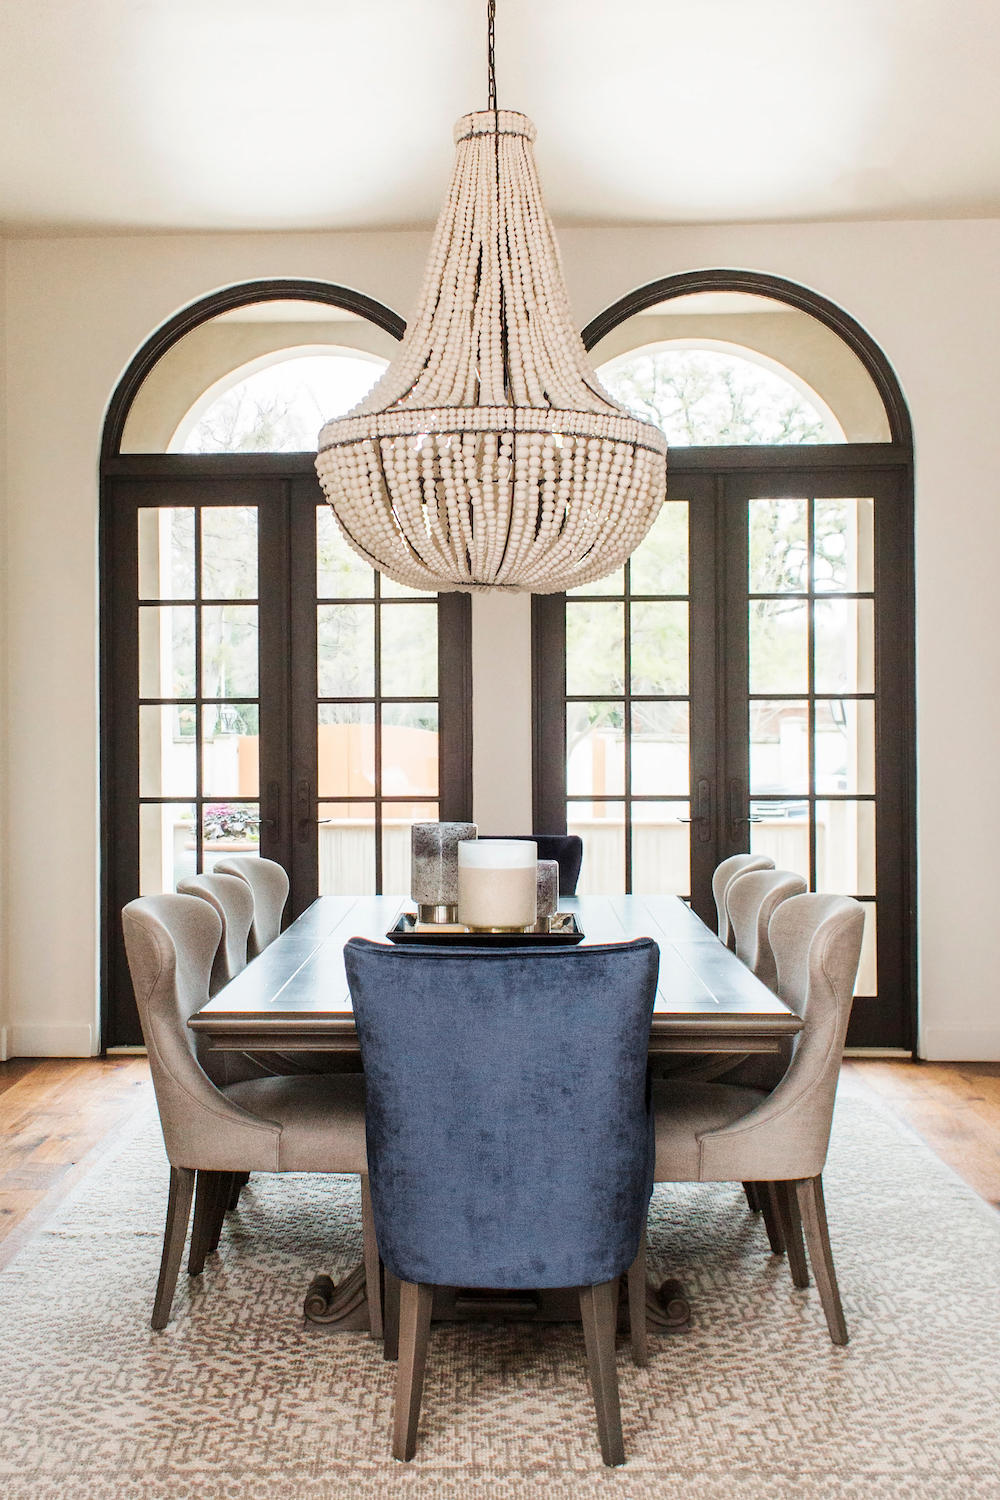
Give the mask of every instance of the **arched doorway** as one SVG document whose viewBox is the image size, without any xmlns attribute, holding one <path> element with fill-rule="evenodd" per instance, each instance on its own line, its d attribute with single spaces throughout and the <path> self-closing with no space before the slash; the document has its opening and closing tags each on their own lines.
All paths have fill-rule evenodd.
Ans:
<svg viewBox="0 0 1000 1500">
<path fill-rule="evenodd" d="M 805 875 L 811 888 L 855 895 L 866 907 L 866 937 L 850 1040 L 853 1046 L 912 1049 L 915 1035 L 915 861 L 914 816 L 912 443 L 907 408 L 887 360 L 858 325 L 833 304 L 791 283 L 756 273 L 712 270 L 652 282 L 606 310 L 583 333 L 596 368 L 618 399 L 663 427 L 670 440 L 667 497 L 661 518 L 620 574 L 570 595 L 534 600 L 535 827 L 572 827 L 588 840 L 587 879 L 595 890 L 676 891 L 711 919 L 710 874 L 720 859 L 750 847 Z"/>
<path fill-rule="evenodd" d="M 105 1046 L 141 1040 L 120 935 L 119 910 L 133 896 L 161 892 L 233 851 L 277 859 L 291 875 L 290 915 L 296 915 L 318 894 L 403 889 L 408 877 L 408 824 L 415 818 L 466 818 L 470 804 L 469 598 L 420 594 L 385 582 L 344 545 L 314 476 L 315 436 L 324 419 L 357 403 L 391 356 L 404 324 L 392 311 L 348 289 L 317 282 L 270 281 L 232 287 L 188 307 L 152 336 L 125 372 L 109 408 L 101 453 L 103 1005 Z"/>
</svg>

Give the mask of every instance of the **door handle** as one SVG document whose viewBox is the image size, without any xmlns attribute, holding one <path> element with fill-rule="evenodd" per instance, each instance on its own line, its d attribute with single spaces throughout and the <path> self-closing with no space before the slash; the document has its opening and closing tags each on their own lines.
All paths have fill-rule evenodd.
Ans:
<svg viewBox="0 0 1000 1500">
<path fill-rule="evenodd" d="M 734 841 L 742 841 L 742 826 L 763 822 L 761 814 L 751 813 L 747 810 L 747 801 L 742 780 L 734 777 L 729 783 L 729 812 L 730 838 Z"/>
<path fill-rule="evenodd" d="M 267 828 L 276 838 L 280 833 L 281 787 L 279 782 L 273 780 L 267 783 L 265 805 L 265 812 L 260 820 L 261 828 Z"/>
<path fill-rule="evenodd" d="M 712 836 L 712 807 L 711 784 L 707 778 L 699 778 L 696 783 L 694 803 L 697 810 L 688 818 L 678 818 L 679 823 L 697 825 L 697 838 L 699 842 L 708 842 Z"/>
<path fill-rule="evenodd" d="M 299 843 L 305 843 L 309 841 L 316 826 L 315 811 L 312 804 L 312 789 L 309 780 L 301 780 L 296 783 L 296 838 Z"/>
</svg>

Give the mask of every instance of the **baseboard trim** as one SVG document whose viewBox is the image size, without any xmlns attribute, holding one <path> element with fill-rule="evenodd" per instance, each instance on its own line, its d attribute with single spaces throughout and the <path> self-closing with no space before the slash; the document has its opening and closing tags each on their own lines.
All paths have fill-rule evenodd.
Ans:
<svg viewBox="0 0 1000 1500">
<path fill-rule="evenodd" d="M 9 1056 L 19 1058 L 42 1057 L 90 1057 L 96 1054 L 94 1027 L 87 1025 L 63 1025 L 21 1024 L 16 1022 L 6 1027 Z"/>
<path fill-rule="evenodd" d="M 0 1026 L 0 1062 L 5 1062 L 9 1060 L 8 1045 L 8 1028 L 5 1026 Z"/>
<path fill-rule="evenodd" d="M 945 1062 L 987 1062 L 1000 1061 L 1000 1028 L 996 1026 L 977 1030 L 942 1027 L 928 1027 L 921 1032 L 919 1055 L 923 1060 Z"/>
<path fill-rule="evenodd" d="M 147 1050 L 146 1045 L 119 1045 L 117 1046 L 111 1046 L 105 1049 L 105 1056 L 147 1056 Z"/>
<path fill-rule="evenodd" d="M 914 1054 L 908 1048 L 846 1047 L 843 1054 L 846 1058 L 871 1059 L 883 1058 L 888 1059 L 900 1059 L 911 1060 Z"/>
</svg>

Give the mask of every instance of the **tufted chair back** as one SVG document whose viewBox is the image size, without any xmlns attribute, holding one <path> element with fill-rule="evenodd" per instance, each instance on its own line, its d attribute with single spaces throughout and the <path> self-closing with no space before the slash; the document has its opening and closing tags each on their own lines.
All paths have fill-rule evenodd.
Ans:
<svg viewBox="0 0 1000 1500">
<path fill-rule="evenodd" d="M 803 894 L 781 901 L 770 920 L 769 939 L 776 959 L 779 995 L 803 1017 L 804 1024 L 794 1043 L 791 1061 L 782 1079 L 757 1107 L 734 1123 L 701 1136 L 701 1180 L 746 1181 L 783 1181 L 820 1176 L 825 1163 L 840 1065 L 850 1013 L 864 927 L 864 910 L 858 901 L 837 895 Z"/>
<path fill-rule="evenodd" d="M 712 889 L 718 916 L 717 930 L 720 940 L 730 947 L 734 945 L 726 907 L 726 892 L 731 881 L 741 874 L 753 870 L 774 869 L 774 860 L 767 856 L 745 853 L 731 856 L 719 863 L 712 876 Z"/>
<path fill-rule="evenodd" d="M 228 1099 L 215 1085 L 200 1063 L 195 1036 L 187 1024 L 189 1017 L 208 1001 L 209 980 L 222 935 L 222 920 L 207 900 L 184 894 L 165 894 L 139 898 L 122 909 L 125 946 L 152 1075 L 167 1155 L 172 1166 L 222 1171 L 277 1170 L 280 1127 L 253 1115 Z"/>
<path fill-rule="evenodd" d="M 222 923 L 222 935 L 211 973 L 209 989 L 212 996 L 246 967 L 249 934 L 254 915 L 254 893 L 246 881 L 236 876 L 217 872 L 193 876 L 177 883 L 178 893 L 196 896 L 208 902 L 218 914 Z"/>
<path fill-rule="evenodd" d="M 251 887 L 254 901 L 254 913 L 249 936 L 248 954 L 252 958 L 261 953 L 280 933 L 282 916 L 289 892 L 289 879 L 283 867 L 274 861 L 255 856 L 237 855 L 217 862 L 214 869 L 217 873 L 240 877 Z"/>
<path fill-rule="evenodd" d="M 807 883 L 799 874 L 790 871 L 755 870 L 741 872 L 728 883 L 725 894 L 727 913 L 734 938 L 737 957 L 773 992 L 778 984 L 776 962 L 768 937 L 768 924 L 779 904 L 786 899 L 807 892 Z"/>
</svg>

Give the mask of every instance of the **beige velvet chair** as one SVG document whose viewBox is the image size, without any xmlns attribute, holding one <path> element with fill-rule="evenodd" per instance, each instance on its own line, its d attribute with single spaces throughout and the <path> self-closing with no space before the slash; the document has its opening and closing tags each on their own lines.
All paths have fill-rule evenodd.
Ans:
<svg viewBox="0 0 1000 1500">
<path fill-rule="evenodd" d="M 726 906 L 726 892 L 730 883 L 740 874 L 752 870 L 773 869 L 774 861 L 768 856 L 746 853 L 731 856 L 719 863 L 712 876 L 712 889 L 717 911 L 717 932 L 721 941 L 729 947 L 734 947 Z"/>
<path fill-rule="evenodd" d="M 741 871 L 726 886 L 725 899 L 729 925 L 733 935 L 736 955 L 770 990 L 777 990 L 777 971 L 775 957 L 769 941 L 768 928 L 772 916 L 780 903 L 793 896 L 806 893 L 807 881 L 795 872 L 770 869 Z"/>
<path fill-rule="evenodd" d="M 136 899 L 124 908 L 122 916 L 126 951 L 149 1060 L 170 1171 L 170 1187 L 160 1271 L 151 1324 L 161 1330 L 168 1322 L 197 1180 L 197 1197 L 188 1272 L 199 1274 L 206 1256 L 216 1246 L 235 1177 L 250 1171 L 360 1173 L 366 1214 L 365 1244 L 370 1286 L 378 1286 L 377 1255 L 368 1212 L 363 1078 L 306 1076 L 252 1078 L 216 1086 L 198 1059 L 199 1043 L 186 1021 L 207 1001 L 209 980 L 222 935 L 222 919 L 207 900 L 184 894 L 168 894 Z M 372 1305 L 373 1329 L 381 1326 L 381 1309 Z"/>
<path fill-rule="evenodd" d="M 805 1019 L 785 1075 L 771 1092 L 726 1083 L 668 1079 L 653 1085 L 656 1126 L 655 1181 L 731 1181 L 766 1185 L 780 1228 L 795 1286 L 808 1286 L 808 1269 L 802 1241 L 802 1227 L 832 1341 L 843 1345 L 848 1337 L 832 1259 L 822 1185 L 841 1058 L 850 1013 L 864 925 L 863 907 L 851 898 L 807 893 L 780 902 L 770 921 L 769 938 L 777 964 L 778 993 Z"/>
<path fill-rule="evenodd" d="M 239 876 L 216 872 L 198 875 L 179 881 L 177 885 L 178 893 L 200 897 L 214 907 L 222 923 L 222 934 L 212 971 L 209 988 L 212 997 L 247 966 L 248 940 L 254 917 L 254 897 L 252 887 Z"/>
<path fill-rule="evenodd" d="M 255 856 L 237 855 L 217 862 L 214 868 L 217 873 L 238 877 L 246 882 L 252 890 L 254 903 L 254 914 L 249 936 L 248 953 L 251 959 L 261 953 L 280 933 L 282 916 L 289 892 L 289 879 L 283 867 L 274 861 Z"/>
</svg>

